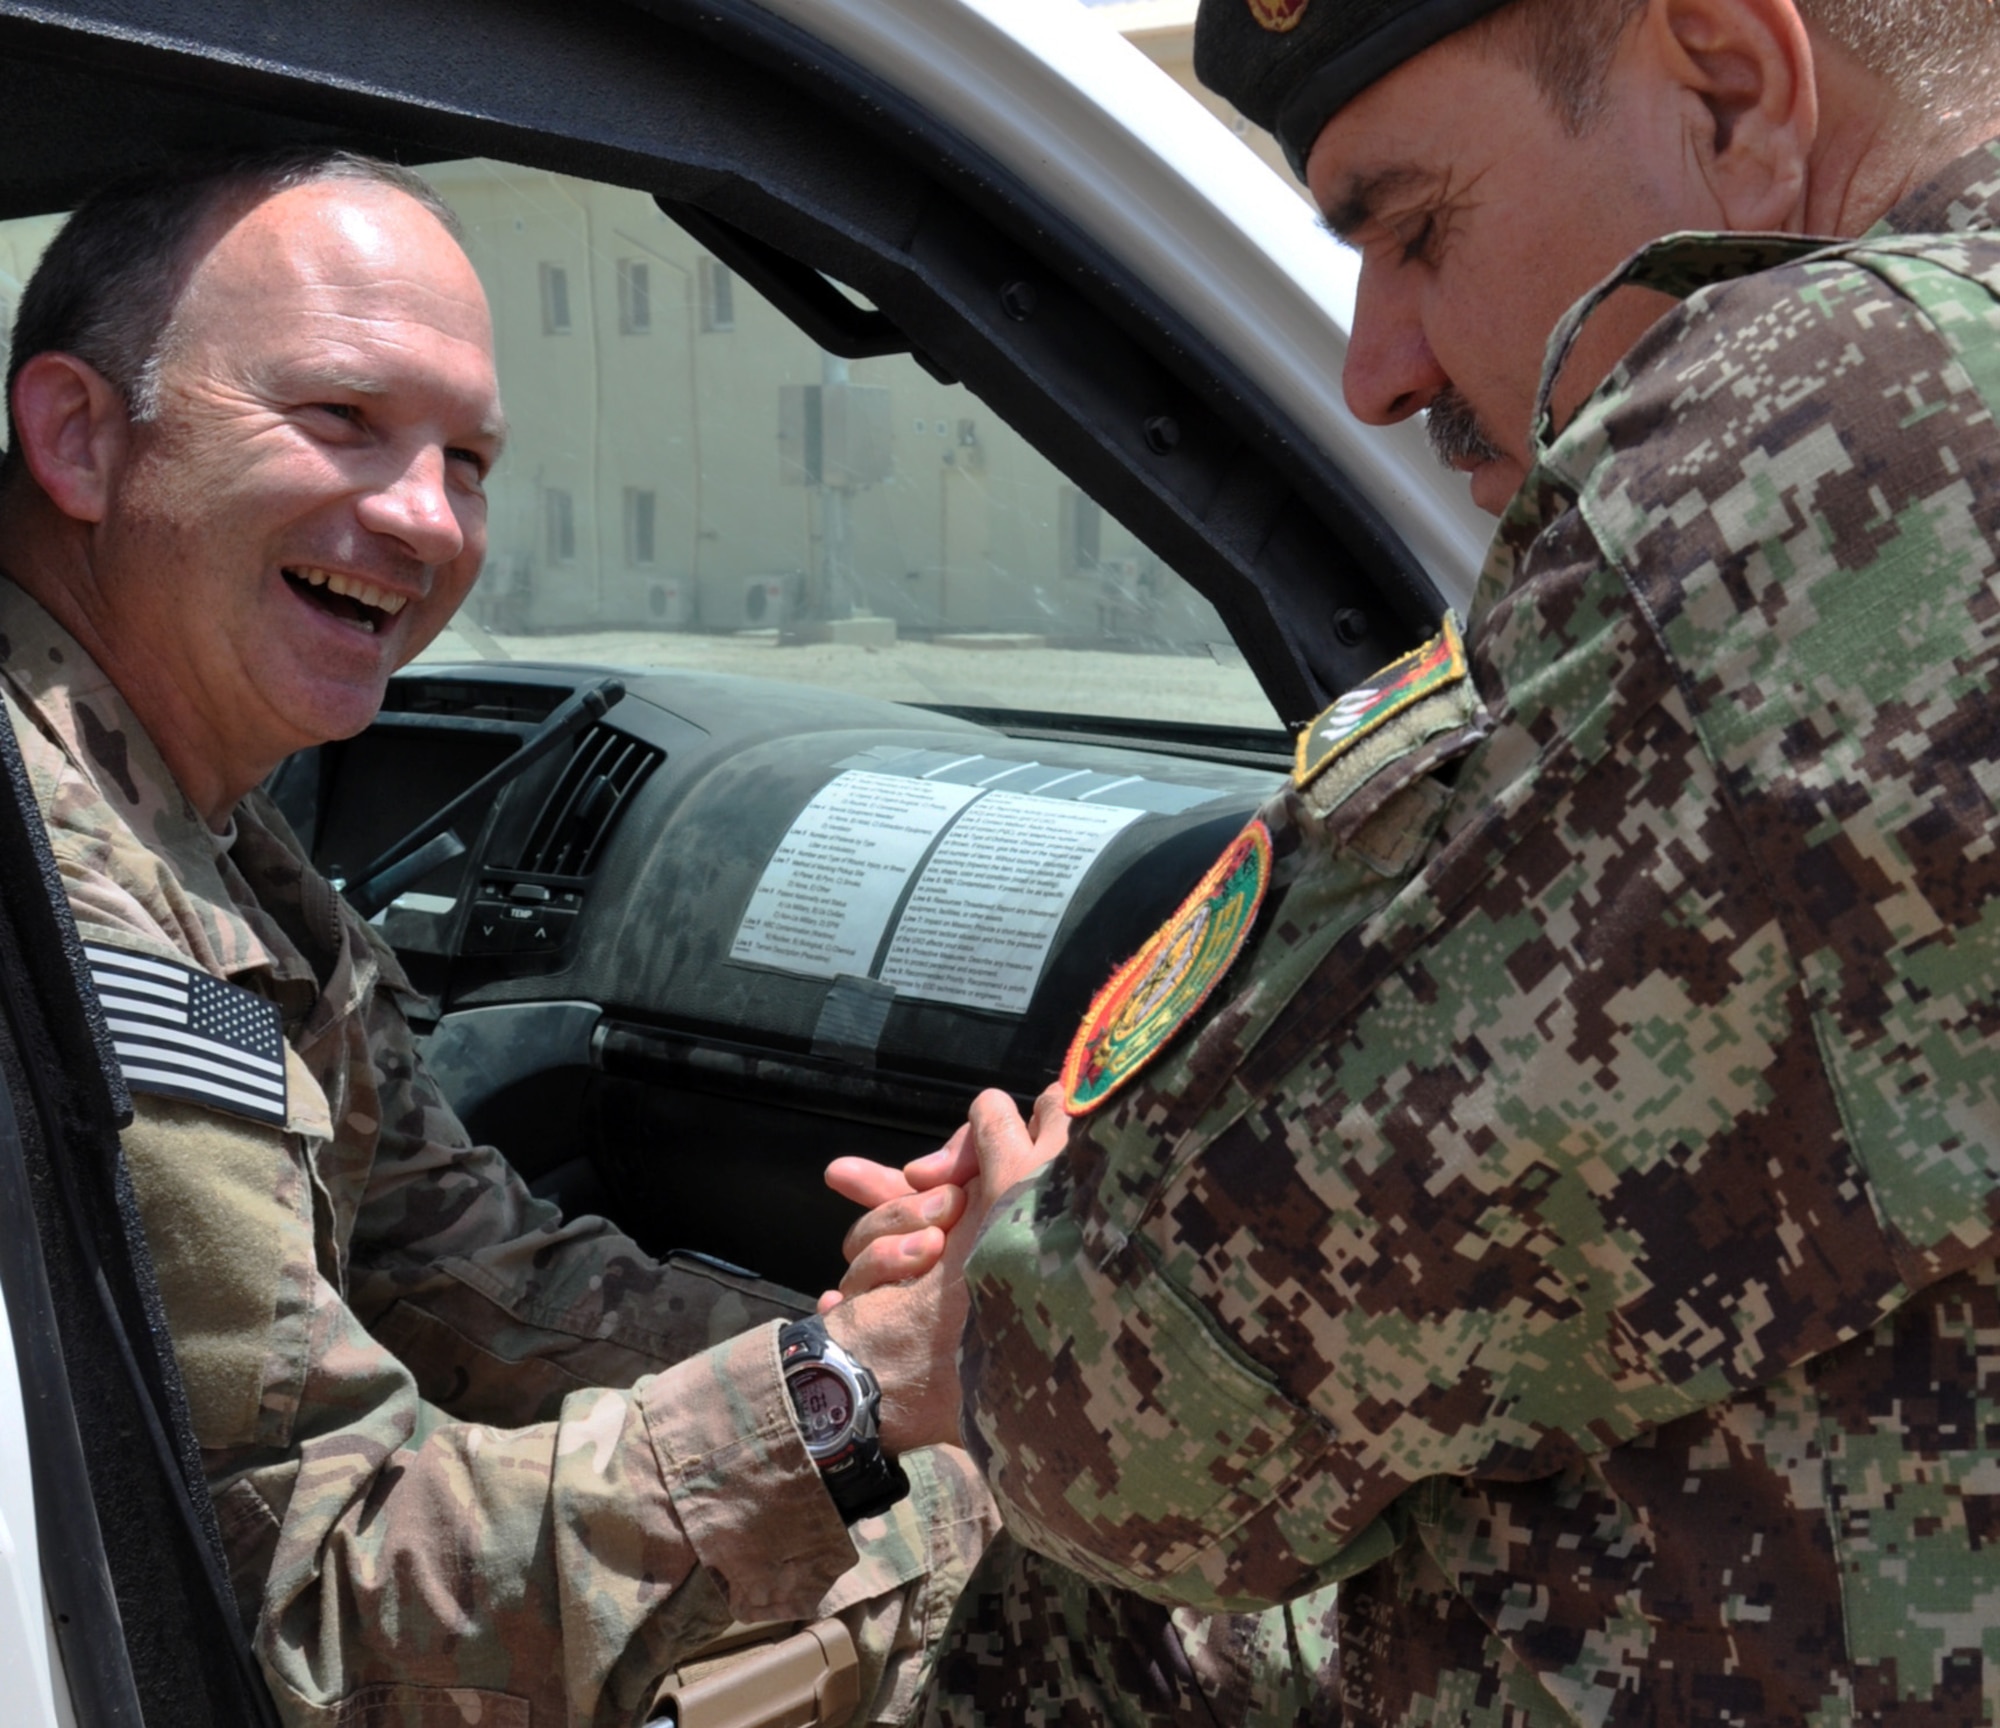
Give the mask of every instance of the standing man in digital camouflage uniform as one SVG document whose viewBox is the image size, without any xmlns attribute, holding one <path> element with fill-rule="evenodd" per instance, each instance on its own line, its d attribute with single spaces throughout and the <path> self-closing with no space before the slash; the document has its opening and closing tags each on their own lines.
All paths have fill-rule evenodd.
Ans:
<svg viewBox="0 0 2000 1728">
<path fill-rule="evenodd" d="M 0 685 L 123 1059 L 137 1115 L 124 1141 L 245 1621 L 284 1720 L 302 1724 L 630 1724 L 643 1718 L 661 1675 L 741 1624 L 842 1619 L 860 1652 L 858 1721 L 901 1720 L 914 1700 L 934 1636 L 989 1528 L 990 1506 L 960 1453 L 913 1454 L 911 1498 L 849 1527 L 805 1448 L 780 1371 L 777 1323 L 797 1311 L 790 1294 L 688 1259 L 656 1264 L 601 1219 L 561 1220 L 490 1148 L 474 1147 L 423 1071 L 403 1009 L 412 994 L 391 952 L 310 867 L 258 782 L 291 750 L 356 732 L 374 716 L 390 672 L 436 635 L 475 579 L 485 546 L 482 482 L 503 437 L 485 300 L 444 207 L 421 181 L 375 162 L 312 152 L 125 187 L 90 204 L 53 244 L 22 303 L 9 378 L 13 433 L 0 493 Z M 866 1305 L 842 1329 L 866 1361 Z"/>
<path fill-rule="evenodd" d="M 1386 423 L 1429 408 L 1435 439 L 1503 522 L 1467 622 L 1342 704 L 1302 737 L 1295 782 L 1087 1018 L 1065 1075 L 1066 1139 L 983 1099 L 966 1143 L 909 1173 L 920 1188 L 978 1173 L 992 1212 L 952 1233 L 943 1273 L 965 1262 L 964 1429 L 1016 1540 L 991 1556 L 942 1666 L 950 1722 L 1329 1720 L 1357 1724 L 2000 1722 L 2000 261 L 2000 99 L 1993 8 L 1968 0 L 1203 0 L 1197 60 L 1210 83 L 1276 132 L 1332 223 L 1364 256 L 1346 387 L 1357 413 Z M 856 1290 L 927 1249 L 893 1198 L 862 1233 Z M 949 1276 L 908 1285 L 909 1310 L 952 1336 Z M 1338 1580 L 1338 1661 L 1318 1632 Z M 1293 1598 L 1288 1616 L 1202 1620 Z"/>
</svg>

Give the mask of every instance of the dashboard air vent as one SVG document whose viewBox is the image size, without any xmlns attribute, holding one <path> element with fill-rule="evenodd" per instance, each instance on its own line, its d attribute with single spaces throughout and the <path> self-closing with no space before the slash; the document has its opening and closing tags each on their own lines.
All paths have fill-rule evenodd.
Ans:
<svg viewBox="0 0 2000 1728">
<path fill-rule="evenodd" d="M 528 874 L 580 877 L 590 874 L 620 812 L 663 758 L 663 752 L 600 723 L 585 733 L 537 818 L 517 868 Z"/>
</svg>

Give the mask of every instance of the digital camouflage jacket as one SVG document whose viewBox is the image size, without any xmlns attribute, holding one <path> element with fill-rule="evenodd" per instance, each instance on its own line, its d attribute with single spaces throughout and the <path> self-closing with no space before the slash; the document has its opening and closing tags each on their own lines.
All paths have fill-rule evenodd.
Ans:
<svg viewBox="0 0 2000 1728">
<path fill-rule="evenodd" d="M 473 1146 L 422 1068 L 402 1003 L 412 994 L 392 953 L 310 867 L 270 801 L 253 793 L 219 837 L 189 807 L 130 709 L 76 642 L 19 590 L 0 579 L 0 684 L 85 944 L 233 980 L 276 1003 L 283 1018 L 288 1105 L 283 1129 L 164 1096 L 134 1076 L 136 1120 L 123 1139 L 246 1622 L 282 1713 L 292 1723 L 511 1728 L 636 1722 L 656 1679 L 737 1622 L 791 1622 L 838 1612 L 850 1621 L 879 1713 L 899 1716 L 921 1683 L 926 1648 L 990 1529 L 991 1509 L 960 1453 L 911 1458 L 914 1498 L 849 1538 L 801 1441 L 779 1373 L 773 1317 L 798 1310 L 798 1297 L 688 1258 L 657 1264 L 601 1219 L 562 1220 L 491 1148 Z"/>
<path fill-rule="evenodd" d="M 1271 806 L 1273 880 L 1249 949 L 1193 1027 L 1074 1131 L 1068 1155 L 998 1209 L 970 1264 L 966 1430 L 1017 1535 L 1104 1584 L 1213 1609 L 1253 1609 L 1341 1578 L 1342 1701 L 1347 1724 L 1995 1722 L 2000 1703 L 2000 665 L 2000 152 L 1978 151 L 1853 243 L 1689 235 L 1648 250 L 1622 276 L 1684 297 L 1540 456 L 1495 544 L 1468 627 L 1470 673 Z"/>
</svg>

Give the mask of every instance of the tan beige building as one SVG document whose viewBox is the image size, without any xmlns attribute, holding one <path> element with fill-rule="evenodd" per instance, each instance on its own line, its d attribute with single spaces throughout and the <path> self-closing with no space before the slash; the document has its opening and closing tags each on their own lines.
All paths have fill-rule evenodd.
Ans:
<svg viewBox="0 0 2000 1728">
<path fill-rule="evenodd" d="M 1031 449 L 961 388 L 940 385 L 904 356 L 830 366 L 817 347 L 637 192 L 480 162 L 436 168 L 432 177 L 466 221 L 468 248 L 489 288 L 503 390 L 515 407 L 512 443 L 490 486 L 492 553 L 474 605 L 489 629 L 513 633 L 601 626 L 756 628 L 859 609 L 916 629 L 1096 631 L 1105 569 L 1137 585 L 1139 549 L 1100 518 Z M 804 393 L 841 391 L 875 456 L 834 483 L 812 484 L 785 433 Z M 844 516 L 849 550 L 844 573 L 828 559 Z"/>
</svg>

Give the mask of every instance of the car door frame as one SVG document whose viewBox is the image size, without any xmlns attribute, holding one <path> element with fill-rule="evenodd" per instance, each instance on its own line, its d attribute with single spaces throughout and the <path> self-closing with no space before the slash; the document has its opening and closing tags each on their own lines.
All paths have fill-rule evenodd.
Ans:
<svg viewBox="0 0 2000 1728">
<path fill-rule="evenodd" d="M 89 988 L 76 928 L 20 753 L 9 710 L 0 727 L 0 1220 L 0 1271 L 32 1473 L 36 1554 L 44 1600 L 71 1712 L 79 1728 L 266 1728 L 276 1720 L 227 1584 L 214 1514 L 118 1136 L 131 1111 L 100 1007 Z"/>
</svg>

